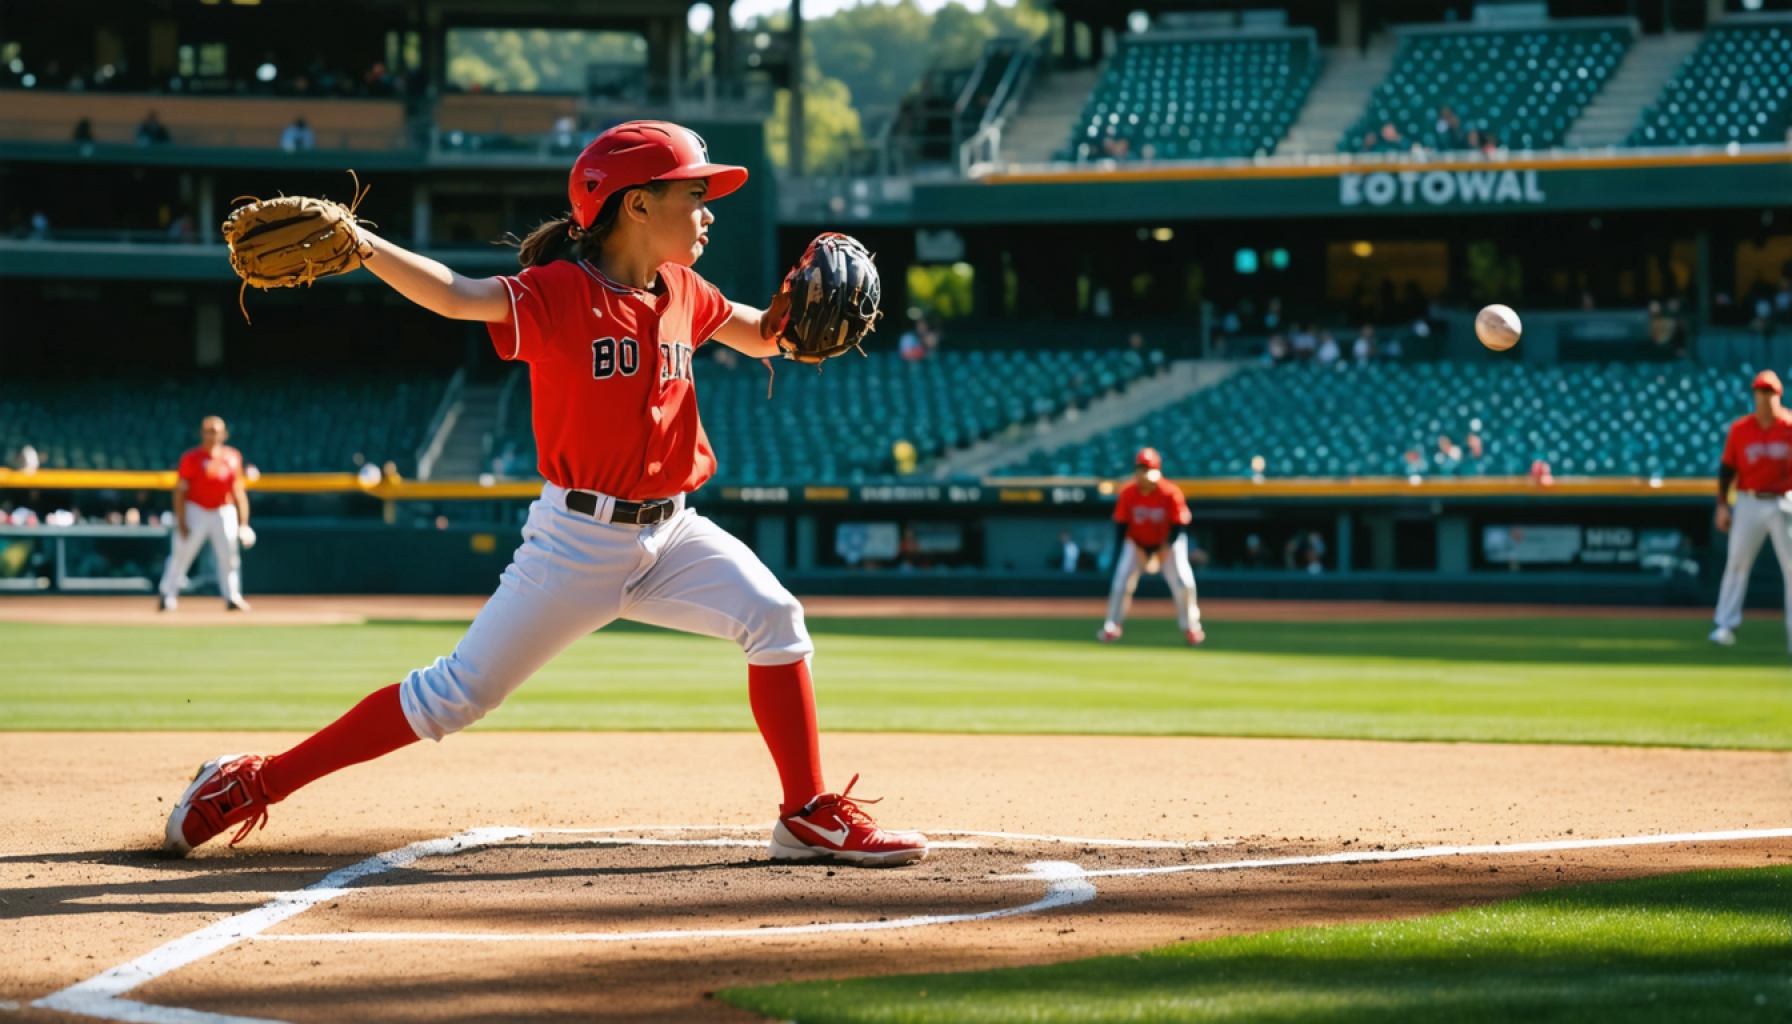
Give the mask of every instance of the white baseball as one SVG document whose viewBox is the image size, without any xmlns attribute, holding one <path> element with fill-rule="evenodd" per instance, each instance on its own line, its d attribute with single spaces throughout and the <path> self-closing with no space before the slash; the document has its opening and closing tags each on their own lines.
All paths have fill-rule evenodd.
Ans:
<svg viewBox="0 0 1792 1024">
<path fill-rule="evenodd" d="M 1522 331 L 1522 324 L 1517 314 L 1510 307 L 1500 304 L 1491 304 L 1480 310 L 1475 321 L 1475 331 L 1482 344 L 1492 351 L 1507 351 L 1519 342 Z"/>
</svg>

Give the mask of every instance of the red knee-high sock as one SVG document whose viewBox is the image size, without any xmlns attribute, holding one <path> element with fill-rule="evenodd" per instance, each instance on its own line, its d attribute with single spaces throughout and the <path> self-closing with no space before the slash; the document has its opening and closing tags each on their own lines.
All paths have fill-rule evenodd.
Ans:
<svg viewBox="0 0 1792 1024">
<path fill-rule="evenodd" d="M 783 789 L 782 816 L 793 813 L 824 790 L 815 704 L 811 679 L 807 660 L 784 665 L 770 666 L 749 665 L 749 697 L 755 720 L 776 765 Z"/>
<path fill-rule="evenodd" d="M 349 766 L 376 758 L 417 741 L 418 737 L 405 717 L 399 698 L 399 684 L 394 684 L 371 694 L 340 718 L 291 749 L 269 759 L 261 775 L 271 801 L 282 800 L 293 792 L 323 776 Z"/>
</svg>

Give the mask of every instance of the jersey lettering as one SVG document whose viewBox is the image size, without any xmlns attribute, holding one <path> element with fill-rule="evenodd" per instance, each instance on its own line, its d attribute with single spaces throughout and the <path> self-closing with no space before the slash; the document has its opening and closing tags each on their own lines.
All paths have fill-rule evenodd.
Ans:
<svg viewBox="0 0 1792 1024">
<path fill-rule="evenodd" d="M 608 379 L 619 372 L 624 376 L 634 376 L 639 369 L 639 343 L 633 338 L 616 339 L 609 337 L 593 340 L 593 374 L 595 379 Z"/>
<path fill-rule="evenodd" d="M 664 383 L 673 380 L 692 380 L 691 363 L 694 349 L 690 346 L 680 343 L 659 342 L 660 360 L 660 382 Z"/>
</svg>

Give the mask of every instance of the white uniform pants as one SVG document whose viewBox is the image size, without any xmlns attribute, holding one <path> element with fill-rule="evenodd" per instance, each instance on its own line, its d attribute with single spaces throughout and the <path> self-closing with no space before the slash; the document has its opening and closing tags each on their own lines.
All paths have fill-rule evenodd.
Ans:
<svg viewBox="0 0 1792 1024">
<path fill-rule="evenodd" d="M 204 544 L 211 544 L 218 576 L 220 593 L 225 600 L 233 603 L 243 600 L 240 584 L 240 551 L 238 541 L 238 513 L 234 504 L 226 504 L 217 508 L 206 508 L 189 501 L 185 507 L 186 537 L 174 534 L 172 551 L 159 586 L 159 592 L 170 601 L 177 599 L 186 582 L 186 574 Z"/>
<path fill-rule="evenodd" d="M 736 641 L 752 665 L 789 665 L 813 653 L 801 606 L 747 546 L 690 508 L 655 526 L 610 525 L 564 508 L 564 490 L 550 483 L 531 506 L 521 544 L 498 586 L 452 654 L 408 675 L 400 687 L 401 705 L 418 736 L 438 740 L 473 724 L 504 701 L 516 688 L 573 642 L 619 618 Z"/>
<path fill-rule="evenodd" d="M 1720 588 L 1715 620 L 1717 626 L 1733 630 L 1740 626 L 1748 582 L 1755 561 L 1765 538 L 1771 540 L 1784 582 L 1789 647 L 1792 647 L 1792 499 L 1782 498 L 1777 501 L 1740 493 L 1735 503 L 1728 538 L 1728 555 Z"/>
<path fill-rule="evenodd" d="M 1169 554 L 1161 568 L 1172 595 L 1179 628 L 1185 632 L 1200 625 L 1195 579 L 1189 563 L 1186 534 L 1180 534 L 1170 545 Z M 1123 542 L 1116 558 L 1105 627 L 1118 628 L 1123 624 L 1148 556 L 1137 544 L 1128 540 Z"/>
</svg>

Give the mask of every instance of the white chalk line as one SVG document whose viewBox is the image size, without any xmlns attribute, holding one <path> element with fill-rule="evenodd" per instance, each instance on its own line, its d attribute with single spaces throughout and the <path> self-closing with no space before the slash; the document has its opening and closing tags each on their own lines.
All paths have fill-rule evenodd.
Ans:
<svg viewBox="0 0 1792 1024">
<path fill-rule="evenodd" d="M 1142 840 L 977 830 L 947 829 L 926 829 L 927 836 L 955 836 L 1103 847 L 1147 849 L 1195 849 L 1239 846 L 1239 840 Z M 770 823 L 763 825 L 726 825 L 628 826 L 593 828 L 544 828 L 532 830 L 537 834 L 592 835 L 681 832 L 770 832 Z M 931 846 L 940 847 L 947 845 L 932 841 Z M 973 844 L 964 844 L 963 848 L 978 848 Z"/>
<path fill-rule="evenodd" d="M 122 998 L 129 990 L 244 941 L 289 939 L 261 934 L 268 928 L 328 900 L 350 894 L 349 884 L 409 865 L 422 858 L 460 852 L 539 834 L 607 834 L 649 831 L 749 830 L 763 826 L 634 826 L 609 829 L 555 829 L 493 828 L 473 829 L 442 839 L 424 841 L 372 857 L 332 873 L 313 885 L 277 896 L 260 908 L 236 915 L 168 943 L 143 956 L 33 1002 L 34 1007 L 135 1024 L 283 1024 L 273 1020 L 143 1003 Z M 1002 880 L 1047 879 L 1047 895 L 1035 903 L 972 915 L 951 915 L 937 923 L 998 918 L 1038 912 L 1095 899 L 1093 878 L 1213 871 L 1578 850 L 1613 847 L 1747 841 L 1792 837 L 1792 828 L 1739 830 L 1475 846 L 1445 846 L 1143 868 L 1085 870 L 1067 862 L 1037 862 L 1024 874 L 990 877 Z M 1131 841 L 936 830 L 937 834 L 969 834 L 1103 845 L 1157 844 L 1163 841 Z M 840 923 L 797 927 L 832 930 L 878 930 L 894 926 L 917 927 L 910 918 L 891 922 Z M 480 941 L 542 941 L 542 937 L 478 936 Z M 774 929 L 736 929 L 739 938 L 778 934 Z M 606 937 L 582 941 L 619 941 L 603 933 L 589 933 Z M 340 933 L 344 936 L 362 936 L 379 933 Z"/>
<path fill-rule="evenodd" d="M 983 912 L 939 915 L 919 915 L 886 920 L 740 928 L 663 930 L 624 932 L 501 933 L 458 932 L 354 932 L 265 934 L 253 936 L 257 942 L 560 942 L 600 943 L 692 939 L 767 938 L 845 932 L 867 932 L 937 926 L 1026 915 L 1095 900 L 1097 892 L 1080 865 L 1068 862 L 1046 861 L 1031 863 L 1022 878 L 1047 881 L 1046 895 L 1033 903 Z"/>
<path fill-rule="evenodd" d="M 1591 839 L 1463 846 L 1437 846 L 1381 851 L 1350 851 L 1331 854 L 1150 867 L 1099 869 L 1085 872 L 1086 878 L 1125 877 L 1339 864 L 1383 862 L 1470 856 L 1492 856 L 1528 853 L 1587 850 L 1605 848 L 1747 841 L 1792 837 L 1792 828 L 1777 828 L 1652 835 Z M 1027 875 L 995 876 L 1006 879 L 1020 879 Z"/>
<path fill-rule="evenodd" d="M 267 1024 L 266 1019 L 213 1013 L 185 1008 L 152 1005 L 122 998 L 125 992 L 253 937 L 263 931 L 322 902 L 345 896 L 355 882 L 409 865 L 422 858 L 468 850 L 528 835 L 525 829 L 486 828 L 469 830 L 447 838 L 418 842 L 367 859 L 331 873 L 310 886 L 278 895 L 261 907 L 228 918 L 169 942 L 147 954 L 33 1002 L 34 1007 L 112 1020 L 156 1024 Z"/>
</svg>

